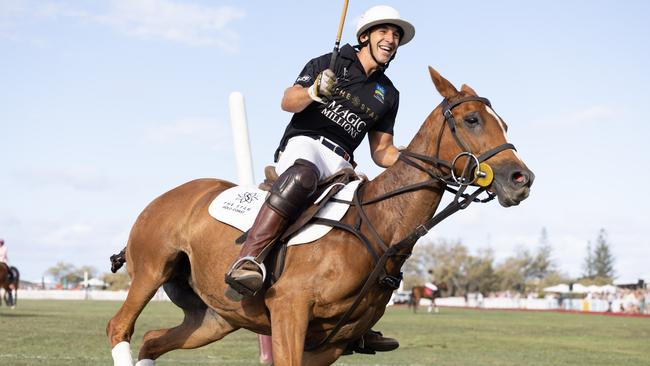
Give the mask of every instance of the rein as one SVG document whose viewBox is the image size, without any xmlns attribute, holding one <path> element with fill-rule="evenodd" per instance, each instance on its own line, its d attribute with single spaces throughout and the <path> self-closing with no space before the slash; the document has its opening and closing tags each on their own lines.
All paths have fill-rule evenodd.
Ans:
<svg viewBox="0 0 650 366">
<path fill-rule="evenodd" d="M 318 343 L 304 346 L 305 351 L 311 351 L 327 343 L 336 335 L 371 288 L 375 285 L 376 281 L 385 288 L 393 290 L 397 289 L 402 279 L 402 273 L 396 276 L 388 274 L 385 268 L 386 262 L 392 257 L 403 257 L 404 262 L 411 254 L 398 254 L 403 250 L 412 248 L 419 239 L 426 234 L 435 226 L 451 215 L 466 208 L 473 202 L 485 203 L 494 199 L 496 195 L 487 191 L 488 198 L 478 199 L 479 195 L 486 191 L 486 187 L 480 187 L 471 193 L 465 193 L 466 188 L 474 184 L 477 177 L 471 179 L 465 176 L 474 170 L 479 172 L 475 175 L 480 175 L 479 166 L 486 160 L 505 150 L 511 149 L 516 151 L 515 146 L 509 143 L 502 144 L 483 153 L 477 157 L 466 147 L 456 130 L 456 122 L 452 113 L 453 108 L 463 103 L 471 101 L 479 101 L 491 108 L 489 100 L 485 98 L 471 96 L 458 99 L 451 103 L 445 98 L 441 104 L 443 116 L 457 144 L 462 150 L 451 163 L 438 158 L 419 154 L 405 150 L 401 150 L 398 160 L 402 161 L 408 165 L 427 173 L 431 178 L 421 182 L 396 189 L 365 201 L 361 201 L 361 191 L 365 185 L 360 185 L 351 202 L 333 199 L 333 201 L 347 203 L 357 208 L 359 214 L 354 227 L 335 220 L 317 218 L 313 223 L 328 225 L 350 232 L 363 242 L 372 256 L 375 263 L 373 269 L 353 303 L 338 321 L 328 335 Z M 417 227 L 408 235 L 396 244 L 388 245 L 383 241 L 368 218 L 363 206 L 373 204 L 401 194 L 431 187 L 434 183 L 443 183 L 444 189 L 455 194 L 455 198 L 441 211 Z M 374 240 L 384 252 L 381 256 L 376 252 L 370 240 L 360 231 L 362 222 L 366 225 Z M 460 177 L 454 174 L 455 163 L 461 156 L 467 156 L 468 160 Z M 424 162 L 438 168 L 437 170 L 423 166 L 418 161 Z M 442 174 L 440 166 L 450 170 L 449 174 Z M 444 129 L 443 124 L 438 142 L 440 147 L 440 138 Z"/>
</svg>

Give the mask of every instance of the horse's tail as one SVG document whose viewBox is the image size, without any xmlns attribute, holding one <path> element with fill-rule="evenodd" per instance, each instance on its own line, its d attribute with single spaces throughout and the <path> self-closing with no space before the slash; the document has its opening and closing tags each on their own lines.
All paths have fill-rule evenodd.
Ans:
<svg viewBox="0 0 650 366">
<path fill-rule="evenodd" d="M 10 271 L 13 278 L 13 280 L 12 282 L 16 284 L 17 287 L 19 284 L 20 277 L 20 273 L 18 269 L 14 266 L 10 266 L 12 267 L 8 267 L 9 271 Z"/>
<path fill-rule="evenodd" d="M 110 257 L 111 265 L 111 269 L 112 273 L 116 273 L 123 265 L 126 261 L 125 253 L 126 247 L 125 248 L 121 250 L 118 254 L 115 254 Z"/>
</svg>

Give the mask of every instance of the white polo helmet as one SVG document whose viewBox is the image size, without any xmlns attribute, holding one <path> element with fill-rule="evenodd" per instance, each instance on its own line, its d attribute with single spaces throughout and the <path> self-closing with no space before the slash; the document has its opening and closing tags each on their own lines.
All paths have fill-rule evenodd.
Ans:
<svg viewBox="0 0 650 366">
<path fill-rule="evenodd" d="M 384 5 L 379 5 L 370 8 L 362 15 L 357 24 L 356 36 L 358 41 L 362 34 L 375 25 L 386 24 L 394 25 L 400 28 L 403 32 L 402 38 L 400 39 L 399 46 L 403 46 L 413 39 L 415 33 L 415 29 L 413 25 L 407 21 L 402 19 L 398 11 L 390 6 Z"/>
</svg>

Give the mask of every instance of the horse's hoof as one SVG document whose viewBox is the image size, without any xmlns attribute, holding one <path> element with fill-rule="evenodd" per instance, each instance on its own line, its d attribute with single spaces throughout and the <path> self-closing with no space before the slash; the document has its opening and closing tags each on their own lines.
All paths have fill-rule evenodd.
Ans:
<svg viewBox="0 0 650 366">
<path fill-rule="evenodd" d="M 155 366 L 155 361 L 151 359 L 140 359 L 142 360 L 137 361 L 135 365 L 136 366 Z"/>
<path fill-rule="evenodd" d="M 358 346 L 355 352 L 364 353 L 374 354 L 376 352 L 386 352 L 394 350 L 399 347 L 399 342 L 395 339 L 383 336 L 381 332 L 369 330 L 362 338 L 364 342 Z"/>
</svg>

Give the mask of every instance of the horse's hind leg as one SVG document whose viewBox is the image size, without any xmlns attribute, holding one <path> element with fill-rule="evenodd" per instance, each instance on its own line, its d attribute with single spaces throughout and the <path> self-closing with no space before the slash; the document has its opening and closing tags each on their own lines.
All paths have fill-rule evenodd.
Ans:
<svg viewBox="0 0 650 366">
<path fill-rule="evenodd" d="M 132 280 L 130 288 L 126 299 L 118 311 L 109 322 L 106 329 L 112 349 L 112 354 L 115 366 L 133 366 L 129 342 L 134 331 L 134 327 L 136 320 L 146 305 L 169 275 L 169 263 L 172 256 L 140 254 L 139 258 L 146 258 L 135 263 L 132 256 L 127 263 L 128 271 Z"/>
<path fill-rule="evenodd" d="M 7 306 L 11 307 L 13 310 L 15 307 L 15 303 L 13 295 L 13 291 L 10 286 L 10 288 L 6 293 L 6 299 L 5 299 Z"/>
<path fill-rule="evenodd" d="M 410 300 L 410 305 L 414 306 L 413 307 L 413 312 L 416 313 L 417 313 L 418 308 L 419 304 L 419 300 L 421 300 L 417 297 L 412 297 Z"/>
<path fill-rule="evenodd" d="M 133 365 L 129 344 L 133 333 L 136 319 L 162 283 L 156 286 L 156 282 L 151 278 L 138 277 L 132 283 L 127 298 L 113 318 L 109 322 L 107 328 L 107 333 L 112 349 L 112 354 L 115 366 L 128 366 Z"/>
<path fill-rule="evenodd" d="M 185 319 L 178 327 L 150 331 L 145 334 L 143 344 L 139 353 L 139 362 L 135 365 L 153 365 L 153 361 L 165 353 L 177 349 L 191 349 L 203 346 L 218 340 L 239 328 L 229 324 L 220 316 L 206 305 L 192 290 L 185 279 L 176 278 L 174 281 L 166 283 L 164 287 L 170 298 L 175 304 L 183 309 Z"/>
<path fill-rule="evenodd" d="M 143 361 L 138 363 L 144 365 L 153 364 L 150 360 L 155 360 L 163 354 L 170 351 L 178 349 L 191 349 L 203 346 L 218 340 L 224 337 L 228 334 L 238 329 L 228 323 L 211 309 L 206 308 L 202 310 L 184 311 L 185 315 L 183 322 L 178 327 L 150 331 L 145 334 L 143 344 L 140 350 L 138 358 Z"/>
</svg>

